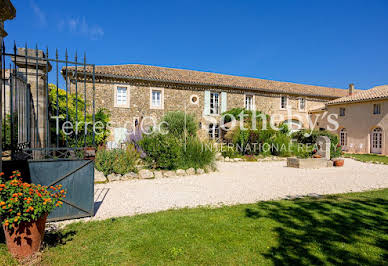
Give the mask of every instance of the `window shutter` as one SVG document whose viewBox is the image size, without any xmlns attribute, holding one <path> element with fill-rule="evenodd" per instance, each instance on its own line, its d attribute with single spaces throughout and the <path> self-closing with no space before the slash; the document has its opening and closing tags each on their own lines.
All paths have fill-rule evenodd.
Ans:
<svg viewBox="0 0 388 266">
<path fill-rule="evenodd" d="M 205 91 L 204 98 L 204 115 L 210 115 L 210 91 Z"/>
<path fill-rule="evenodd" d="M 221 92 L 221 113 L 226 112 L 227 110 L 227 93 L 225 92 Z"/>
</svg>

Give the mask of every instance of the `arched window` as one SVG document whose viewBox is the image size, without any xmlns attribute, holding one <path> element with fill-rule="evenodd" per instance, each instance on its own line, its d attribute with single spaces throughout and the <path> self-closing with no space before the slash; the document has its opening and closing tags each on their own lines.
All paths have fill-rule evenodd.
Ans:
<svg viewBox="0 0 388 266">
<path fill-rule="evenodd" d="M 347 130 L 344 128 L 343 127 L 340 131 L 340 144 L 342 147 L 346 147 L 347 145 Z"/>
</svg>

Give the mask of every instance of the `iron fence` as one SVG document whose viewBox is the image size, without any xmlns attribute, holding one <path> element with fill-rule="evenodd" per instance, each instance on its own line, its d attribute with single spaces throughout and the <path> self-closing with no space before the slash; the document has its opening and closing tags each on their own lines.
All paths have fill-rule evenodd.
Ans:
<svg viewBox="0 0 388 266">
<path fill-rule="evenodd" d="M 15 43 L 11 53 L 7 52 L 4 41 L 1 46 L 1 68 L 2 80 L 0 98 L 2 103 L 0 123 L 2 148 L 2 160 L 38 160 L 62 158 L 82 158 L 86 147 L 95 146 L 95 132 L 93 126 L 95 122 L 95 65 L 86 63 L 86 53 L 80 61 L 76 52 L 73 61 L 70 58 L 66 49 L 64 59 L 60 59 L 57 49 L 53 58 L 49 58 L 49 49 L 39 50 L 37 46 L 32 50 L 26 46 L 17 48 Z M 72 133 L 64 131 L 64 123 L 69 130 L 69 125 L 73 128 Z M 83 122 L 83 130 L 79 131 L 79 122 Z"/>
</svg>

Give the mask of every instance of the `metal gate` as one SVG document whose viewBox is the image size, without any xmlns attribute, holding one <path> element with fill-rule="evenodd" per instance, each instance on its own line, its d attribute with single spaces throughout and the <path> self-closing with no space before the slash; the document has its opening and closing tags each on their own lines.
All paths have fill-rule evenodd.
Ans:
<svg viewBox="0 0 388 266">
<path fill-rule="evenodd" d="M 3 41 L 1 49 L 1 88 L 0 97 L 2 105 L 1 111 L 0 126 L 2 149 L 2 170 L 6 175 L 13 170 L 20 170 L 28 181 L 45 185 L 62 184 L 67 191 L 67 197 L 63 206 L 50 214 L 49 220 L 60 220 L 94 215 L 94 162 L 87 158 L 87 154 L 95 145 L 95 103 L 94 64 L 86 64 L 86 56 L 79 62 L 76 52 L 74 60 L 70 60 L 66 49 L 65 59 L 60 59 L 56 49 L 54 58 L 48 58 L 49 50 L 29 49 L 26 44 L 24 48 L 17 48 L 15 43 L 12 53 L 7 53 Z M 79 125 L 82 121 L 85 125 L 79 131 Z M 66 124 L 67 132 L 62 125 Z"/>
</svg>

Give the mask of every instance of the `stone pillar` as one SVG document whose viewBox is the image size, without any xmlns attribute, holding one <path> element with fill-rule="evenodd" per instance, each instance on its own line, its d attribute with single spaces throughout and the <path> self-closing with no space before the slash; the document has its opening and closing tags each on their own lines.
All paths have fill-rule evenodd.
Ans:
<svg viewBox="0 0 388 266">
<path fill-rule="evenodd" d="M 51 70 L 51 64 L 46 65 L 46 60 L 43 59 L 46 56 L 42 50 L 38 50 L 38 57 L 35 49 L 27 49 L 27 56 L 35 57 L 27 60 L 27 65 L 25 57 L 26 53 L 26 48 L 17 48 L 17 54 L 21 56 L 16 58 L 16 63 L 13 57 L 12 59 L 18 67 L 18 73 L 21 75 L 26 76 L 27 82 L 30 87 L 32 99 L 31 98 L 33 110 L 31 110 L 31 114 L 35 117 L 31 123 L 31 144 L 32 148 L 43 148 L 47 147 L 46 140 L 48 128 L 47 122 L 48 108 L 47 104 L 46 79 L 48 74 Z M 41 60 L 37 60 L 34 58 L 43 58 Z"/>
</svg>

